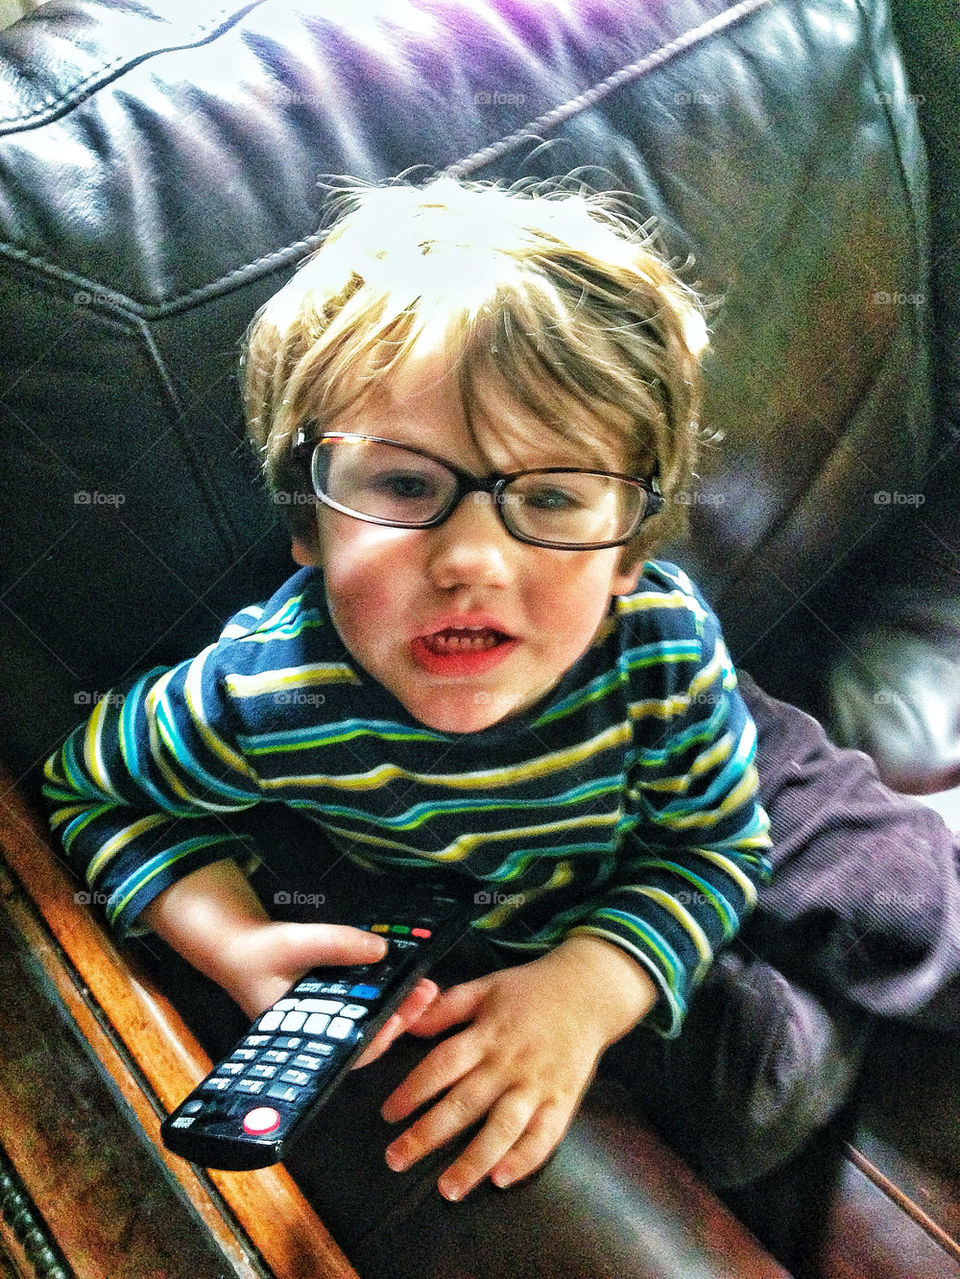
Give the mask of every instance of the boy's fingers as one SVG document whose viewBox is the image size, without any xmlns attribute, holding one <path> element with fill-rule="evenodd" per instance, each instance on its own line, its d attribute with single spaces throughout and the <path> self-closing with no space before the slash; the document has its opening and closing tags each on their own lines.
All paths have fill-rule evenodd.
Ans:
<svg viewBox="0 0 960 1279">
<path fill-rule="evenodd" d="M 439 994 L 439 990 L 435 983 L 427 979 L 421 978 L 396 1011 L 384 1024 L 354 1064 L 354 1069 L 366 1066 L 383 1054 L 398 1037 L 413 1026 L 424 1011 L 435 1001 Z"/>
<path fill-rule="evenodd" d="M 482 993 L 478 983 L 469 982 L 453 986 L 444 992 L 427 1008 L 410 1029 L 416 1036 L 431 1037 L 469 1020 L 473 1014 Z"/>
</svg>

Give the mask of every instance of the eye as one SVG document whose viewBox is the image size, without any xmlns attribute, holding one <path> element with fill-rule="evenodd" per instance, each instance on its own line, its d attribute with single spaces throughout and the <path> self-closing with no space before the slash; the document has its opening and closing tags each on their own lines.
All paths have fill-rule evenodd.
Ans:
<svg viewBox="0 0 960 1279">
<path fill-rule="evenodd" d="M 580 509 L 583 504 L 582 496 L 569 488 L 555 483 L 543 483 L 530 487 L 524 492 L 522 500 L 524 506 L 548 512 L 560 513 Z"/>
<path fill-rule="evenodd" d="M 435 479 L 426 473 L 412 470 L 393 469 L 370 477 L 367 482 L 367 487 L 374 491 L 398 500 L 419 501 L 436 496 L 437 486 Z"/>
</svg>

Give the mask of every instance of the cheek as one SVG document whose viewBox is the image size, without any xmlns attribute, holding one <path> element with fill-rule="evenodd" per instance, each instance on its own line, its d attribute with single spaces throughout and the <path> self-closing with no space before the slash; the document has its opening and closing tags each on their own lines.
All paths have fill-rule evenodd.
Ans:
<svg viewBox="0 0 960 1279">
<path fill-rule="evenodd" d="M 359 624 L 382 616 L 398 603 L 402 591 L 405 565 L 410 565 L 409 548 L 405 551 L 397 532 L 340 518 L 321 527 L 321 559 L 327 595 L 331 611 L 337 624 Z"/>
</svg>

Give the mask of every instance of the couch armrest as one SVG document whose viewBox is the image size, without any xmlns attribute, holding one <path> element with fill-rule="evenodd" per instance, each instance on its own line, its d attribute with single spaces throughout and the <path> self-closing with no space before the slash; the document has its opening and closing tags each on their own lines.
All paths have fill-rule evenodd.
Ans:
<svg viewBox="0 0 960 1279">
<path fill-rule="evenodd" d="M 96 1058 L 98 1074 L 147 1137 L 154 1159 L 161 1162 L 180 1202 L 189 1206 L 236 1276 L 263 1276 L 263 1261 L 274 1279 L 356 1279 L 355 1273 L 285 1169 L 277 1167 L 253 1173 L 200 1172 L 165 1151 L 159 1140 L 160 1119 L 206 1074 L 210 1061 L 165 996 L 129 964 L 78 897 L 75 884 L 54 857 L 38 822 L 6 779 L 0 777 L 0 850 L 7 868 L 0 872 L 5 948 L 19 950 L 36 967 L 50 996 Z M 26 1111 L 30 1122 L 18 1124 L 5 1106 L 0 1125 L 0 1138 L 34 1201 L 61 1243 L 72 1237 L 64 1214 L 96 1216 L 98 1205 L 82 1188 L 64 1184 L 58 1191 L 50 1180 L 56 1171 L 41 1166 L 31 1130 L 34 1119 L 31 1105 Z M 129 1273 L 118 1259 L 113 1270 L 100 1253 L 90 1262 L 88 1242 L 80 1240 L 67 1260 L 78 1274 Z M 122 1237 L 117 1258 L 126 1256 Z M 116 1233 L 115 1221 L 105 1231 Z"/>
</svg>

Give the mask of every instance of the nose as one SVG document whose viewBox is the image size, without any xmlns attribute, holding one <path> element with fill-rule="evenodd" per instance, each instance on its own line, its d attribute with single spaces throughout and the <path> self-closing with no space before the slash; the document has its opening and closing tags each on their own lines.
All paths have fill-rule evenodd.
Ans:
<svg viewBox="0 0 960 1279">
<path fill-rule="evenodd" d="M 431 540 L 427 570 L 434 584 L 442 589 L 473 585 L 506 586 L 511 578 L 514 557 L 521 544 L 511 537 L 499 518 L 492 495 L 481 491 L 466 493 L 457 507 L 442 524 L 427 532 Z"/>
</svg>

